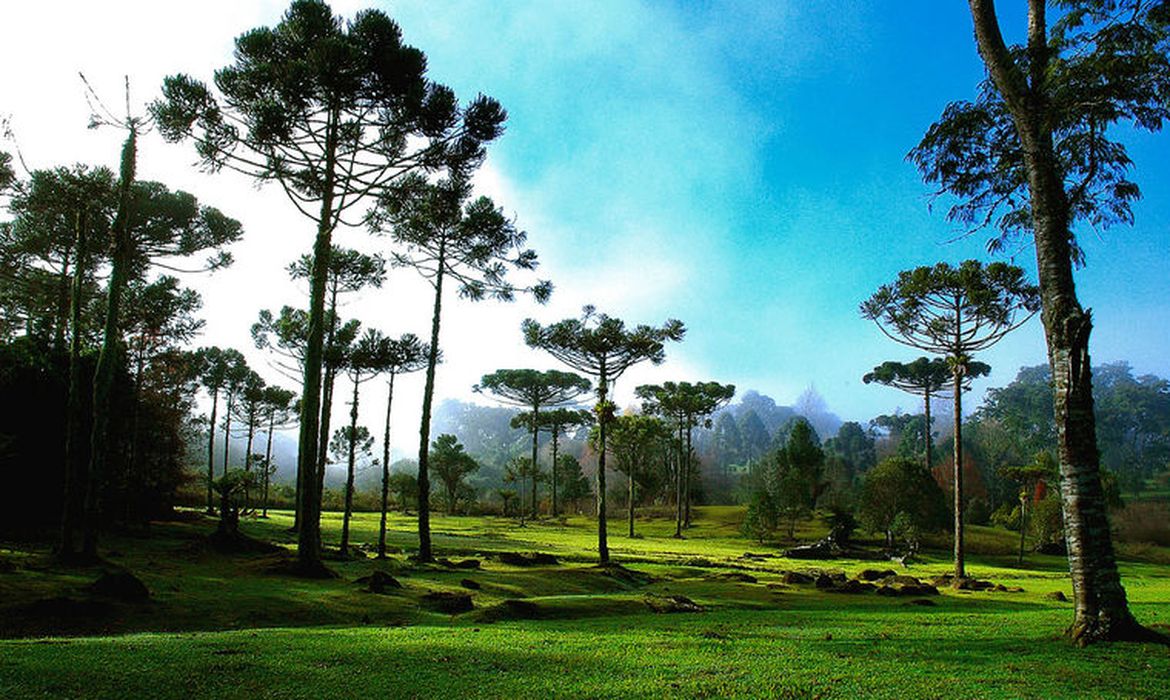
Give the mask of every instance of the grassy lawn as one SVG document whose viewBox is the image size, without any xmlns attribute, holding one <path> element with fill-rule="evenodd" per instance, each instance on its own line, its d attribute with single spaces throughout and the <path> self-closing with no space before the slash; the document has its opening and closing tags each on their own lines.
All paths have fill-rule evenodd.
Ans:
<svg viewBox="0 0 1170 700">
<path fill-rule="evenodd" d="M 888 568 L 880 561 L 799 562 L 778 557 L 779 549 L 747 541 L 738 534 L 739 509 L 703 508 L 685 540 L 674 540 L 671 520 L 638 520 L 639 539 L 624 537 L 624 520 L 612 523 L 611 552 L 626 570 L 604 570 L 592 564 L 595 522 L 577 517 L 518 526 L 500 518 L 435 518 L 437 555 L 482 562 L 478 570 L 412 566 L 399 552 L 386 563 L 371 559 L 329 562 L 340 578 L 327 581 L 300 580 L 270 570 L 282 555 L 219 555 L 201 545 L 211 520 L 156 525 L 150 538 L 110 538 L 107 559 L 139 575 L 153 593 L 149 603 L 112 605 L 83 620 L 57 619 L 52 629 L 39 629 L 21 612 L 36 601 L 65 596 L 77 599 L 98 570 L 59 568 L 35 547 L 0 544 L 0 556 L 17 567 L 0 578 L 0 646 L 0 698 L 66 698 L 569 697 L 1151 697 L 1170 697 L 1170 649 L 1121 643 L 1081 650 L 1064 643 L 1058 634 L 1071 619 L 1071 604 L 1048 598 L 1053 591 L 1071 592 L 1062 558 L 1031 556 L 1023 568 L 1015 566 L 1013 533 L 973 527 L 971 573 L 1025 592 L 943 592 L 925 604 L 867 593 L 850 595 L 781 582 L 782 572 L 821 569 L 854 575 L 865 568 Z M 1122 572 L 1136 614 L 1145 623 L 1170 626 L 1170 573 L 1165 550 L 1146 548 L 1142 561 L 1125 561 Z M 438 591 L 470 593 L 476 609 L 455 616 L 436 612 L 423 596 Z M 244 525 L 252 535 L 290 544 L 287 513 Z M 377 568 L 391 572 L 404 586 L 384 595 L 369 593 L 353 581 Z M 496 552 L 551 552 L 560 564 L 517 568 L 494 560 Z M 945 549 L 929 550 L 907 573 L 926 580 L 949 569 Z M 703 612 L 658 614 L 645 601 L 680 595 L 702 606 Z M 389 542 L 400 551 L 414 545 L 414 520 L 395 515 Z M 377 541 L 377 517 L 360 513 L 351 538 L 359 544 Z M 340 517 L 327 513 L 322 526 L 335 545 Z M 816 536 L 816 526 L 810 522 L 800 534 Z"/>
</svg>

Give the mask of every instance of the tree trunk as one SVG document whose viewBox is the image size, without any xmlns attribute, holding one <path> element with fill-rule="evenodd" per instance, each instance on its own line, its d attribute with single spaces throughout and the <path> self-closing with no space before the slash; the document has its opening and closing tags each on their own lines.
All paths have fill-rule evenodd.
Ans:
<svg viewBox="0 0 1170 700">
<path fill-rule="evenodd" d="M 350 428 L 344 513 L 340 546 L 340 553 L 344 556 L 348 555 L 349 535 L 349 527 L 352 514 L 355 473 L 356 443 L 356 432 L 358 413 L 359 389 L 360 383 L 358 377 L 353 375 L 353 391 L 350 415 Z"/>
<path fill-rule="evenodd" d="M 554 519 L 558 517 L 557 498 L 557 489 L 558 447 L 559 431 L 558 426 L 554 425 L 551 434 L 552 443 L 551 446 L 551 457 L 552 461 L 551 470 L 551 514 Z"/>
<path fill-rule="evenodd" d="M 214 476 L 214 449 L 215 427 L 217 415 L 219 386 L 215 386 L 212 392 L 213 403 L 210 417 L 209 428 L 208 455 L 207 486 L 207 508 L 206 512 L 209 516 L 215 513 L 213 488 Z"/>
<path fill-rule="evenodd" d="M 269 415 L 269 423 L 266 438 L 266 444 L 264 466 L 265 471 L 264 478 L 262 498 L 263 502 L 262 517 L 267 519 L 268 515 L 270 482 L 273 470 L 271 462 L 272 448 L 272 440 L 275 421 L 275 409 Z"/>
<path fill-rule="evenodd" d="M 84 233 L 75 229 L 74 251 L 66 250 L 63 258 L 61 271 L 58 277 L 58 287 L 56 309 L 56 316 L 54 322 L 54 348 L 58 350 L 64 349 L 64 342 L 65 332 L 71 312 L 70 289 L 73 282 L 69 273 L 71 254 L 78 259 L 73 267 L 78 267 L 82 264 L 80 259 L 83 255 Z M 75 215 L 75 227 L 79 229 L 85 225 L 86 211 L 83 204 Z"/>
<path fill-rule="evenodd" d="M 321 513 L 325 479 L 328 460 L 328 446 L 330 435 L 333 398 L 337 370 L 327 353 L 324 357 L 324 379 L 322 389 L 321 416 L 320 420 L 318 454 L 316 459 L 317 497 L 317 513 Z M 328 315 L 329 325 L 323 342 L 326 353 L 332 348 L 335 341 L 338 318 L 336 312 L 337 300 L 337 281 L 334 279 L 330 297 L 330 306 Z"/>
<path fill-rule="evenodd" d="M 64 455 L 63 506 L 58 556 L 68 559 L 75 555 L 74 533 L 78 520 L 77 480 L 82 469 L 80 449 L 82 417 L 84 406 L 82 395 L 81 348 L 81 299 L 86 269 L 84 252 L 87 246 L 87 211 L 83 208 L 77 212 L 75 223 L 75 242 L 76 254 L 69 311 L 69 323 L 71 330 L 69 348 L 69 383 L 67 404 Z"/>
<path fill-rule="evenodd" d="M 682 511 L 683 506 L 682 481 L 682 465 L 683 461 L 682 456 L 683 444 L 683 423 L 681 417 L 678 424 L 678 440 L 676 452 L 675 477 L 676 482 L 675 487 L 676 527 L 675 538 L 682 538 L 682 522 L 683 518 Z"/>
<path fill-rule="evenodd" d="M 246 447 L 244 468 L 246 472 L 251 473 L 252 457 L 252 451 L 255 434 L 255 429 L 257 424 L 256 405 L 252 404 L 249 409 L 248 416 L 248 429 Z M 245 511 L 250 510 L 250 486 L 251 482 L 250 479 L 244 484 L 245 506 Z"/>
<path fill-rule="evenodd" d="M 321 406 L 321 377 L 324 352 L 324 302 L 331 254 L 338 120 L 337 109 L 330 112 L 326 133 L 323 193 L 314 248 L 310 294 L 309 324 L 305 355 L 302 394 L 301 427 L 299 438 L 298 482 L 301 488 L 298 503 L 298 564 L 303 574 L 320 576 L 325 570 L 321 560 L 320 512 L 316 470 L 319 439 L 319 414 Z"/>
<path fill-rule="evenodd" d="M 684 506 L 683 522 L 684 528 L 690 529 L 691 524 L 691 495 L 690 491 L 691 471 L 693 457 L 692 448 L 692 436 L 693 426 L 689 421 L 686 438 L 686 457 L 685 461 L 683 486 Z"/>
<path fill-rule="evenodd" d="M 609 553 L 607 543 L 607 505 L 605 471 L 606 459 L 606 427 L 609 410 L 606 405 L 608 390 L 605 364 L 602 360 L 599 374 L 598 393 L 598 405 L 601 409 L 598 416 L 599 432 L 599 446 L 597 484 L 598 548 L 599 562 L 606 565 L 609 561 Z"/>
<path fill-rule="evenodd" d="M 429 497 L 429 480 L 428 467 L 430 426 L 435 380 L 435 373 L 439 350 L 439 340 L 441 313 L 442 287 L 445 261 L 445 242 L 440 242 L 437 269 L 434 286 L 435 291 L 426 377 L 424 391 L 420 429 L 418 487 L 418 523 L 419 543 L 418 562 L 429 562 L 433 560 L 430 526 Z M 519 509 L 523 511 L 522 502 Z"/>
<path fill-rule="evenodd" d="M 385 418 L 383 448 L 381 495 L 381 505 L 378 550 L 378 558 L 383 560 L 386 556 L 386 530 L 389 486 L 390 434 L 390 423 L 395 374 L 391 372 L 388 387 L 388 395 Z"/>
<path fill-rule="evenodd" d="M 1074 620 L 1067 633 L 1072 640 L 1082 645 L 1104 640 L 1145 638 L 1148 634 L 1131 615 L 1116 564 L 1101 481 L 1093 409 L 1092 382 L 1088 342 L 1092 325 L 1090 313 L 1081 307 L 1075 291 L 1070 243 L 1070 211 L 1054 149 L 1047 100 L 1041 86 L 1048 67 L 1046 12 L 1044 0 L 1029 0 L 1029 37 L 1031 86 L 1011 57 L 1002 36 L 992 0 L 969 0 L 979 53 L 1011 113 L 1021 145 L 1028 178 L 1044 330 L 1052 374 L 1063 516 L 1075 608 Z"/>
<path fill-rule="evenodd" d="M 931 393 L 928 388 L 924 392 L 925 450 L 925 459 L 924 461 L 927 471 L 932 473 L 933 465 L 933 445 L 932 426 L 931 403 Z"/>
<path fill-rule="evenodd" d="M 961 434 L 962 426 L 962 410 L 961 406 L 963 365 L 957 361 L 953 370 L 953 391 L 954 433 L 953 437 L 954 479 L 954 582 L 956 586 L 966 577 L 965 564 L 963 506 L 964 497 L 963 490 L 963 454 Z"/>
<path fill-rule="evenodd" d="M 635 502 L 635 495 L 634 474 L 635 466 L 631 459 L 631 463 L 628 467 L 629 471 L 628 476 L 628 537 L 635 538 L 635 514 L 634 510 Z"/>
<path fill-rule="evenodd" d="M 230 429 L 232 418 L 232 413 L 235 403 L 237 390 L 233 389 L 229 387 L 224 417 L 225 422 L 224 431 L 223 468 L 223 474 L 225 477 L 229 469 L 230 447 L 230 440 L 231 436 Z"/>
<path fill-rule="evenodd" d="M 101 499 L 112 454 L 112 425 L 117 362 L 120 351 L 120 310 L 121 298 L 127 284 L 133 246 L 129 226 L 131 199 L 131 188 L 135 178 L 137 137 L 136 129 L 132 125 L 121 153 L 118 208 L 111 228 L 114 238 L 111 270 L 108 285 L 106 314 L 101 348 L 95 373 L 90 465 L 87 483 L 83 529 L 83 556 L 90 559 L 96 558 Z"/>
<path fill-rule="evenodd" d="M 532 504 L 532 518 L 535 522 L 538 516 L 537 486 L 538 466 L 537 468 L 538 450 L 538 418 L 539 404 L 534 404 L 532 416 L 532 472 L 531 476 L 532 488 L 531 500 Z"/>
</svg>

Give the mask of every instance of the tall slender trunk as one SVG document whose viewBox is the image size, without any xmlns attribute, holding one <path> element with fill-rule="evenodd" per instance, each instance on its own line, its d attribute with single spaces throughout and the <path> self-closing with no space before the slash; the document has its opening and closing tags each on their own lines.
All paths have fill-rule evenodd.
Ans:
<svg viewBox="0 0 1170 700">
<path fill-rule="evenodd" d="M 932 472 L 933 466 L 933 445 L 931 403 L 931 392 L 928 387 L 924 392 L 924 415 L 925 427 L 924 431 L 925 443 L 925 456 L 924 463 L 928 472 Z"/>
<path fill-rule="evenodd" d="M 386 530 L 390 472 L 389 468 L 390 452 L 390 435 L 391 413 L 394 385 L 395 373 L 391 372 L 388 384 L 388 395 L 386 408 L 383 441 L 382 477 L 381 488 L 380 519 L 378 549 L 378 558 L 382 559 L 386 558 Z"/>
<path fill-rule="evenodd" d="M 682 452 L 684 443 L 683 440 L 683 422 L 680 416 L 678 423 L 678 430 L 675 460 L 675 493 L 676 527 L 675 538 L 682 538 L 683 505 L 682 482 L 682 475 L 683 463 Z"/>
<path fill-rule="evenodd" d="M 634 509 L 635 501 L 635 495 L 634 476 L 635 466 L 632 459 L 628 467 L 629 471 L 628 475 L 628 493 L 627 497 L 628 501 L 628 537 L 635 538 L 635 531 L 634 527 L 635 515 Z"/>
<path fill-rule="evenodd" d="M 691 493 L 690 489 L 692 461 L 693 457 L 692 452 L 692 437 L 693 425 L 688 419 L 688 425 L 686 439 L 686 456 L 684 468 L 684 508 L 683 523 L 685 528 L 690 528 L 691 524 Z"/>
<path fill-rule="evenodd" d="M 79 265 L 82 254 L 81 239 L 77 238 L 78 231 L 75 229 L 74 250 L 66 250 L 62 262 L 62 268 L 58 278 L 58 283 L 56 309 L 56 317 L 54 323 L 54 337 L 53 346 L 58 350 L 64 349 L 65 333 L 71 311 L 70 292 L 72 281 L 69 270 L 72 255 L 76 260 L 75 268 Z M 75 214 L 75 227 L 82 227 L 87 214 L 83 204 Z"/>
<path fill-rule="evenodd" d="M 299 438 L 298 481 L 300 485 L 298 536 L 298 564 L 304 574 L 319 575 L 324 569 L 321 559 L 320 512 L 315 459 L 318 452 L 322 362 L 324 354 L 324 304 L 331 250 L 331 239 L 333 228 L 333 201 L 336 182 L 336 156 L 339 112 L 335 107 L 330 113 L 326 130 L 323 193 L 314 248 L 310 294 L 309 326 L 306 346 L 302 392 L 301 428 Z"/>
<path fill-rule="evenodd" d="M 430 528 L 428 459 L 429 455 L 430 427 L 436 368 L 439 351 L 439 340 L 441 313 L 442 289 L 445 262 L 445 241 L 441 241 L 438 254 L 437 271 L 434 285 L 435 291 L 426 377 L 424 391 L 420 429 L 418 485 L 418 522 L 419 544 L 418 560 L 422 562 L 432 561 L 433 557 Z M 519 510 L 524 511 L 522 502 Z"/>
<path fill-rule="evenodd" d="M 531 476 L 532 488 L 531 500 L 532 502 L 532 518 L 535 522 L 538 516 L 537 507 L 538 445 L 538 420 L 539 404 L 534 404 L 532 416 L 532 472 Z"/>
<path fill-rule="evenodd" d="M 224 417 L 224 442 L 222 466 L 223 466 L 223 475 L 226 476 L 229 466 L 230 452 L 230 448 L 232 413 L 234 409 L 236 399 L 237 391 L 229 387 Z"/>
<path fill-rule="evenodd" d="M 248 429 L 246 447 L 244 468 L 246 472 L 251 473 L 252 459 L 252 451 L 258 417 L 256 403 L 250 405 L 248 413 Z M 245 506 L 245 510 L 250 510 L 251 506 L 250 494 L 251 484 L 251 478 L 244 483 Z"/>
<path fill-rule="evenodd" d="M 268 516 L 270 483 L 273 470 L 271 462 L 272 448 L 272 440 L 275 422 L 275 410 L 272 410 L 269 415 L 269 423 L 266 435 L 266 444 L 264 466 L 265 471 L 264 476 L 262 500 L 263 501 L 262 512 L 262 517 L 267 518 Z"/>
<path fill-rule="evenodd" d="M 215 386 L 212 390 L 212 399 L 213 401 L 209 425 L 208 454 L 207 485 L 206 483 L 207 506 L 206 513 L 210 515 L 215 513 L 214 504 L 213 486 L 214 478 L 214 452 L 215 430 L 217 415 L 219 386 Z"/>
<path fill-rule="evenodd" d="M 558 461 L 557 463 L 558 452 L 559 426 L 553 425 L 551 433 L 551 438 L 552 442 L 551 449 L 551 458 L 552 462 L 551 469 L 551 514 L 554 519 L 558 517 L 557 496 L 557 489 L 558 481 L 557 477 Z"/>
<path fill-rule="evenodd" d="M 136 126 L 131 125 L 121 154 L 118 207 L 112 227 L 114 238 L 111 270 L 108 285 L 106 313 L 102 344 L 95 373 L 93 416 L 90 463 L 85 500 L 82 555 L 88 558 L 96 558 L 101 499 L 112 454 L 112 426 L 117 359 L 120 353 L 120 303 L 127 283 L 133 248 L 130 231 L 131 188 L 135 178 L 137 138 Z"/>
<path fill-rule="evenodd" d="M 965 563 L 963 504 L 964 500 L 962 463 L 963 455 L 961 432 L 962 410 L 961 406 L 963 365 L 957 362 L 953 372 L 953 400 L 954 422 L 953 448 L 954 466 L 954 580 L 956 585 L 966 577 Z"/>
<path fill-rule="evenodd" d="M 599 428 L 599 446 L 597 484 L 598 548 L 599 562 L 606 565 L 609 561 L 609 553 L 607 541 L 607 513 L 606 478 L 605 480 L 607 426 L 609 410 L 606 406 L 608 390 L 605 361 L 603 360 L 600 367 L 598 389 L 598 405 L 601 409 L 598 416 Z"/>
<path fill-rule="evenodd" d="M 1075 610 L 1074 619 L 1067 635 L 1079 645 L 1102 640 L 1144 638 L 1147 633 L 1132 616 L 1116 564 L 1101 481 L 1093 406 L 1091 365 L 1088 348 L 1092 315 L 1081 307 L 1075 291 L 1070 243 L 1070 210 L 1053 145 L 1049 104 L 1042 85 L 1050 60 L 1047 44 L 1046 8 L 1044 0 L 1029 0 L 1030 84 L 1012 58 L 1001 33 L 992 0 L 969 0 L 979 53 L 1013 117 L 1027 172 L 1044 330 L 1052 374 L 1063 516 Z"/>
<path fill-rule="evenodd" d="M 355 475 L 356 441 L 356 432 L 358 413 L 359 391 L 360 382 L 358 374 L 352 375 L 353 383 L 353 390 L 350 414 L 350 425 L 345 502 L 341 539 L 339 550 L 343 556 L 348 554 L 350 522 L 352 516 Z"/>
<path fill-rule="evenodd" d="M 133 381 L 133 393 L 131 407 L 132 415 L 131 419 L 129 449 L 126 465 L 127 474 L 124 513 L 128 526 L 134 521 L 139 510 L 138 506 L 143 499 L 139 489 L 142 479 L 138 465 L 139 455 L 142 383 L 144 372 L 146 345 L 147 340 L 143 337 L 135 359 L 135 373 Z"/>
<path fill-rule="evenodd" d="M 81 300 L 86 268 L 85 251 L 88 244 L 87 235 L 88 217 L 86 209 L 82 208 L 77 212 L 75 220 L 75 243 L 76 255 L 72 284 L 72 293 L 69 302 L 69 324 L 71 328 L 69 348 L 69 376 L 64 453 L 64 475 L 61 529 L 58 555 L 64 558 L 71 558 L 75 553 L 74 533 L 79 517 L 78 508 L 77 483 L 82 467 L 80 450 L 82 417 L 84 406 L 82 394 L 81 341 Z"/>
<path fill-rule="evenodd" d="M 328 462 L 328 446 L 330 435 L 333 399 L 337 370 L 329 354 L 333 349 L 338 321 L 337 308 L 338 281 L 334 279 L 331 286 L 328 318 L 329 324 L 324 341 L 325 362 L 321 409 L 318 452 L 316 460 L 317 495 L 317 513 L 321 513 L 325 479 Z"/>
</svg>

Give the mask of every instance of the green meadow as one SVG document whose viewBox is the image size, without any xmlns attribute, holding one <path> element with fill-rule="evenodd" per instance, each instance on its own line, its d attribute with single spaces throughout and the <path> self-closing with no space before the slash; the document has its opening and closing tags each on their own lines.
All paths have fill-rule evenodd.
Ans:
<svg viewBox="0 0 1170 700">
<path fill-rule="evenodd" d="M 415 542 L 413 518 L 390 516 L 392 557 L 329 561 L 338 578 L 306 581 L 281 572 L 291 552 L 221 555 L 205 545 L 212 519 L 153 524 L 150 536 L 110 538 L 106 567 L 130 570 L 151 589 L 149 602 L 113 603 L 85 592 L 100 570 L 58 566 L 44 549 L 6 544 L 0 555 L 13 565 L 0 582 L 0 698 L 8 698 L 635 697 L 1150 698 L 1170 696 L 1170 652 L 1165 647 L 1117 643 L 1076 649 L 1059 636 L 1072 617 L 1071 603 L 1053 599 L 1054 592 L 1071 593 L 1063 558 L 1034 555 L 1017 567 L 1012 532 L 973 527 L 971 574 L 1018 591 L 953 591 L 913 598 L 829 591 L 807 583 L 785 583 L 785 572 L 859 575 L 864 569 L 888 569 L 928 581 L 950 569 L 944 541 L 906 568 L 886 562 L 847 560 L 816 562 L 785 559 L 778 548 L 748 542 L 737 532 L 743 509 L 703 507 L 685 539 L 674 539 L 671 519 L 638 519 L 636 539 L 625 536 L 625 523 L 616 518 L 609 536 L 617 568 L 594 565 L 595 522 L 582 516 L 518 526 L 514 520 L 491 517 L 439 517 L 433 522 L 440 565 L 413 565 L 404 555 Z M 1170 629 L 1170 551 L 1148 547 L 1131 553 L 1121 568 L 1134 612 L 1144 623 Z M 249 535 L 291 546 L 290 514 L 278 513 L 266 521 L 245 521 Z M 377 517 L 358 513 L 351 538 L 361 547 L 377 542 Z M 469 594 L 473 609 L 453 614 L 436 608 L 434 593 Z M 524 566 L 499 562 L 502 553 L 549 553 L 557 561 Z M 373 593 L 357 580 L 379 569 L 403 586 Z M 340 518 L 328 513 L 322 526 L 336 541 Z M 800 534 L 816 536 L 816 526 L 808 522 Z"/>
</svg>

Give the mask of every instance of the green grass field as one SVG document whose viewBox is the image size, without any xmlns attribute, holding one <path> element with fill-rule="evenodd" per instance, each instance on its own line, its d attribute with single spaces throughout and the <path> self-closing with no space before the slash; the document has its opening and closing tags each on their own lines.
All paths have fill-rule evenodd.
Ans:
<svg viewBox="0 0 1170 700">
<path fill-rule="evenodd" d="M 822 569 L 854 575 L 865 568 L 888 568 L 884 562 L 840 561 L 824 564 L 788 560 L 738 535 L 739 508 L 702 508 L 686 540 L 672 539 L 672 521 L 639 520 L 639 538 L 624 537 L 624 520 L 611 523 L 611 553 L 626 569 L 601 569 L 592 562 L 596 523 L 581 517 L 520 527 L 501 518 L 435 518 L 437 555 L 483 562 L 478 570 L 412 566 L 399 552 L 385 563 L 371 559 L 329 562 L 340 578 L 324 581 L 302 580 L 271 571 L 284 554 L 226 556 L 209 551 L 202 543 L 213 521 L 156 524 L 150 537 L 108 539 L 107 559 L 139 576 L 153 592 L 149 603 L 106 605 L 81 620 L 29 615 L 40 600 L 85 599 L 82 589 L 99 571 L 58 567 L 38 548 L 0 544 L 0 557 L 16 566 L 0 577 L 0 669 L 0 698 L 616 697 L 971 698 L 1063 697 L 1170 698 L 1170 648 L 1119 643 L 1077 650 L 1059 637 L 1071 618 L 1071 604 L 1048 598 L 1053 591 L 1071 592 L 1062 558 L 1032 556 L 1023 569 L 1014 565 L 1012 533 L 972 527 L 970 573 L 1025 592 L 943 592 L 926 607 L 902 598 L 818 591 L 814 586 L 781 584 L 782 572 Z M 1141 561 L 1125 561 L 1122 570 L 1135 613 L 1147 624 L 1170 627 L 1170 574 L 1165 550 L 1144 548 Z M 476 609 L 454 616 L 435 611 L 423 596 L 441 591 L 470 593 Z M 243 525 L 254 536 L 291 545 L 287 513 L 265 520 Z M 535 552 L 555 554 L 559 564 L 520 568 L 495 561 L 497 552 Z M 376 569 L 391 572 L 404 586 L 386 594 L 369 593 L 354 580 Z M 926 580 L 949 569 L 945 550 L 930 550 L 906 573 Z M 413 520 L 395 515 L 390 540 L 397 551 L 409 550 L 415 541 Z M 703 612 L 655 613 L 647 603 L 682 595 L 701 605 Z M 376 542 L 377 518 L 360 513 L 351 538 L 360 545 Z M 327 513 L 322 526 L 335 547 L 340 516 Z M 811 522 L 801 534 L 818 534 Z"/>
</svg>

